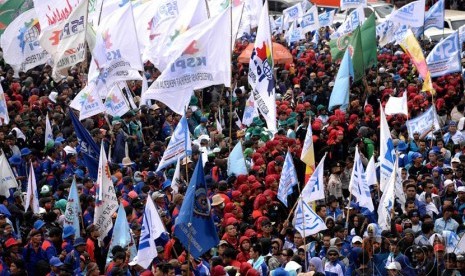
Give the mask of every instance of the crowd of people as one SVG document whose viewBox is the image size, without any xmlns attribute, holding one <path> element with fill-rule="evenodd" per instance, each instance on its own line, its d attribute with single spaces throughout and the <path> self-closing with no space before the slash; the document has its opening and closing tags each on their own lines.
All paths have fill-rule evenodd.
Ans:
<svg viewBox="0 0 465 276">
<path fill-rule="evenodd" d="M 4 91 L 10 122 L 0 126 L 0 145 L 20 185 L 9 197 L 0 196 L 0 275 L 252 275 L 338 275 L 465 275 L 465 253 L 456 244 L 451 247 L 447 231 L 461 235 L 465 229 L 465 112 L 464 87 L 461 74 L 453 74 L 433 79 L 435 94 L 421 91 L 421 82 L 409 57 L 397 45 L 391 44 L 378 48 L 378 65 L 367 69 L 363 80 L 350 85 L 350 108 L 328 110 L 329 99 L 338 69 L 338 62 L 332 61 L 328 41 L 332 28 L 320 28 L 320 42 L 312 43 L 312 34 L 305 40 L 288 46 L 294 62 L 275 68 L 276 84 L 277 134 L 267 131 L 265 121 L 257 116 L 249 126 L 240 125 L 249 94 L 248 65 L 237 63 L 234 59 L 255 39 L 253 35 L 243 36 L 236 44 L 232 62 L 235 87 L 232 92 L 220 85 L 193 92 L 186 115 L 192 142 L 192 155 L 181 160 L 181 178 L 173 179 L 175 164 L 160 172 L 156 170 L 181 115 L 174 113 L 161 102 L 141 103 L 142 82 L 127 82 L 138 108 L 113 119 L 101 113 L 81 122 L 98 145 L 103 144 L 110 158 L 110 169 L 119 202 L 123 204 L 136 247 L 141 235 L 142 217 L 147 199 L 154 201 L 167 233 L 155 241 L 158 255 L 147 269 L 132 261 L 127 248 L 116 246 L 109 252 L 109 237 L 102 246 L 97 241 L 99 232 L 94 224 L 95 188 L 69 115 L 69 103 L 87 83 L 87 69 L 84 64 L 72 67 L 66 79 L 56 83 L 51 77 L 51 67 L 47 65 L 17 74 L 3 59 L 0 63 L 1 85 Z M 391 214 L 391 230 L 380 231 L 377 211 L 381 195 L 378 183 L 370 183 L 375 213 L 349 200 L 349 185 L 356 145 L 365 166 L 371 157 L 379 158 L 380 104 L 384 106 L 389 97 L 407 94 L 409 116 L 399 115 L 387 116 L 394 144 L 399 155 L 401 185 L 406 196 L 404 205 L 397 201 Z M 199 258 L 191 258 L 172 231 L 193 172 L 201 154 L 205 161 L 204 172 L 217 232 L 204 235 L 218 235 L 220 243 Z M 305 183 L 305 164 L 299 159 L 308 128 L 312 129 L 316 163 L 325 155 L 325 199 L 314 203 L 315 212 L 323 219 L 328 229 L 304 238 L 293 226 L 291 209 Z M 276 197 L 285 155 L 290 151 L 299 180 L 286 208 Z M 65 209 L 72 180 L 76 179 L 82 212 L 81 237 L 77 237 L 73 227 L 63 227 Z M 410 139 L 404 122 L 421 114 L 432 105 L 436 108 L 441 129 L 430 133 L 414 133 Z M 228 153 L 241 140 L 249 175 L 227 175 Z M 27 187 L 31 163 L 39 192 L 40 214 L 24 211 L 24 197 Z M 150 85 L 161 73 L 147 62 L 144 72 Z M 50 117 L 54 142 L 45 144 L 46 114 Z M 420 41 L 426 54 L 435 44 L 430 41 Z M 287 45 L 282 36 L 275 36 L 274 41 Z M 172 184 L 175 180 L 180 190 L 173 194 Z"/>
</svg>

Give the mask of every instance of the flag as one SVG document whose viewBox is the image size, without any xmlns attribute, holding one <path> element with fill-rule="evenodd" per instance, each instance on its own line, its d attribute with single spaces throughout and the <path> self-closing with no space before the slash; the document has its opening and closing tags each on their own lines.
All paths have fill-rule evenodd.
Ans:
<svg viewBox="0 0 465 276">
<path fill-rule="evenodd" d="M 170 165 L 175 163 L 178 158 L 182 159 L 188 155 L 191 155 L 192 152 L 190 135 L 189 134 L 188 124 L 184 115 L 177 125 L 170 139 L 168 146 L 164 152 L 162 159 L 161 159 L 157 168 L 157 172 Z"/>
<path fill-rule="evenodd" d="M 73 100 L 70 104 L 70 107 L 74 108 L 80 111 L 79 120 L 83 120 L 87 118 L 91 117 L 97 114 L 105 112 L 106 110 L 105 106 L 102 101 L 97 91 L 95 83 L 91 83 L 86 86 L 75 96 Z"/>
<path fill-rule="evenodd" d="M 297 42 L 305 39 L 305 35 L 301 27 L 297 27 L 297 21 L 296 21 L 292 23 L 288 31 L 286 32 L 285 37 L 285 38 L 289 45 L 290 45 L 294 42 Z"/>
<path fill-rule="evenodd" d="M 105 99 L 104 105 L 105 107 L 106 113 L 112 116 L 121 116 L 128 112 L 130 109 L 126 100 L 119 86 L 114 84 L 108 93 Z"/>
<path fill-rule="evenodd" d="M 304 200 L 300 198 L 300 201 L 297 205 L 296 209 L 294 213 L 294 227 L 304 238 L 322 231 L 327 229 L 326 225 L 322 218 L 316 214 Z"/>
<path fill-rule="evenodd" d="M 31 0 L 5 0 L 7 1 L 2 1 L 2 4 L 0 4 L 0 9 L 2 12 L 0 16 L 0 36 L 1 36 L 7 27 L 18 15 L 24 12 L 29 9 L 33 9 L 33 4 Z"/>
<path fill-rule="evenodd" d="M 388 19 L 395 23 L 412 27 L 422 27 L 424 23 L 425 13 L 425 0 L 419 0 L 407 4 L 396 10 L 392 12 Z"/>
<path fill-rule="evenodd" d="M 351 8 L 356 8 L 360 6 L 364 7 L 367 5 L 367 1 L 365 0 L 340 0 L 340 8 L 341 10 L 345 10 Z"/>
<path fill-rule="evenodd" d="M 79 196 L 76 184 L 76 180 L 74 177 L 69 193 L 65 210 L 64 215 L 63 227 L 72 226 L 75 230 L 75 238 L 80 237 L 80 218 L 82 214 L 81 207 L 79 199 Z"/>
<path fill-rule="evenodd" d="M 53 64 L 53 76 L 57 77 L 62 75 L 62 73 L 67 75 L 67 70 L 64 70 L 86 59 L 86 47 L 85 43 L 86 37 L 88 0 L 81 0 L 77 6 L 73 7 L 72 12 L 68 15 L 66 19 L 58 23 L 42 29 L 39 39 L 41 46 L 52 56 Z"/>
<path fill-rule="evenodd" d="M 446 38 L 437 43 L 431 51 L 427 57 L 426 60 L 431 77 L 437 77 L 452 73 L 460 72 L 462 71 L 461 58 L 461 44 L 459 41 L 459 35 L 457 30 Z"/>
<path fill-rule="evenodd" d="M 412 119 L 409 119 L 406 123 L 406 125 L 410 138 L 413 139 L 413 134 L 416 132 L 420 133 L 421 136 L 428 132 L 433 128 L 435 130 L 433 131 L 440 130 L 440 125 L 438 120 L 436 111 L 434 105 L 426 110 L 420 115 Z"/>
<path fill-rule="evenodd" d="M 399 170 L 397 170 L 397 175 L 395 185 L 395 198 L 396 198 L 399 205 L 400 205 L 403 212 L 406 212 L 405 206 L 406 200 L 406 195 L 403 188 L 402 181 L 401 171 Z"/>
<path fill-rule="evenodd" d="M 130 243 L 132 239 L 131 235 L 131 231 L 128 223 L 126 213 L 124 208 L 123 203 L 120 203 L 117 215 L 113 229 L 112 236 L 109 246 L 106 263 L 108 264 L 112 259 L 112 255 L 111 252 L 113 248 L 118 245 L 125 249 Z M 111 218 L 111 213 L 107 215 Z M 149 201 L 150 199 L 146 200 Z"/>
<path fill-rule="evenodd" d="M 384 188 L 383 192 L 378 209 L 378 224 L 382 230 L 391 230 L 391 212 L 394 205 L 395 196 L 394 192 L 395 188 L 395 184 L 397 176 L 398 162 L 397 157 L 394 166 L 393 173 L 391 173 L 389 179 Z"/>
<path fill-rule="evenodd" d="M 460 240 L 458 236 L 455 232 L 447 230 L 443 230 L 441 234 L 444 240 L 444 244 L 446 248 L 446 252 L 449 253 L 455 253 L 456 250 L 458 246 L 459 240 Z"/>
<path fill-rule="evenodd" d="M 390 96 L 385 106 L 385 115 L 403 114 L 407 116 L 408 116 L 407 94 L 405 91 L 402 96 L 403 97 L 398 97 Z"/>
<path fill-rule="evenodd" d="M 299 18 L 303 16 L 304 12 L 300 3 L 298 3 L 296 4 L 283 10 L 282 13 L 284 17 L 284 22 L 287 23 L 293 22 L 297 20 Z M 267 9 L 268 5 L 265 1 L 265 4 L 263 5 L 262 14 L 262 16 L 264 12 L 263 10 Z M 268 10 L 265 12 L 268 13 Z M 260 26 L 260 22 L 259 25 L 257 26 Z"/>
<path fill-rule="evenodd" d="M 61 22 L 66 20 L 81 0 L 69 0 L 65 1 L 61 0 L 49 0 L 45 1 L 39 0 L 33 0 L 34 4 L 34 8 L 37 13 L 41 28 L 44 29 L 48 28 L 49 26 L 53 26 Z"/>
<path fill-rule="evenodd" d="M 260 18 L 256 38 L 249 65 L 248 81 L 252 88 L 255 102 L 260 112 L 265 119 L 268 130 L 273 133 L 277 133 L 276 120 L 275 83 L 274 75 L 274 64 L 272 54 L 272 45 L 268 12 L 267 8 L 268 2 L 265 1 Z"/>
<path fill-rule="evenodd" d="M 144 54 L 150 45 L 151 39 L 152 23 L 154 18 L 158 12 L 158 8 L 163 5 L 165 1 L 148 1 L 144 3 L 140 1 L 138 6 L 133 5 L 133 9 L 135 24 L 139 47 L 142 55 Z M 143 60 L 143 62 L 147 61 L 148 59 Z M 176 1 L 173 2 L 176 3 Z"/>
<path fill-rule="evenodd" d="M 112 217 L 113 213 L 118 209 L 118 201 L 113 184 L 105 151 L 102 142 L 100 151 L 100 155 L 98 167 L 98 174 L 97 181 L 95 185 L 96 190 L 94 219 L 93 223 L 96 225 L 100 235 L 98 239 L 100 244 L 102 244 L 104 239 L 113 226 Z"/>
<path fill-rule="evenodd" d="M 460 240 L 457 244 L 457 248 L 456 252 L 465 252 L 465 235 L 463 235 L 460 239 Z"/>
<path fill-rule="evenodd" d="M 382 106 L 380 106 L 380 150 L 379 159 L 380 165 L 380 187 L 381 191 L 385 192 L 385 187 L 388 183 L 391 176 L 393 174 L 395 158 L 393 140 L 391 136 L 389 128 L 384 111 Z"/>
<path fill-rule="evenodd" d="M 2 151 L 0 157 L 0 169 L 1 173 L 0 178 L 0 195 L 2 195 L 8 198 L 10 197 L 10 193 L 9 189 L 12 188 L 18 188 L 18 184 L 15 176 L 5 155 Z"/>
<path fill-rule="evenodd" d="M 330 40 L 329 44 L 330 46 L 331 56 L 333 61 L 341 60 L 344 57 L 346 50 L 350 43 L 352 38 L 352 33 L 344 35 Z"/>
<path fill-rule="evenodd" d="M 332 39 L 337 38 L 341 36 L 346 35 L 354 31 L 358 26 L 362 25 L 363 22 L 365 18 L 365 15 L 364 10 L 362 6 L 359 6 L 359 7 L 355 9 L 349 14 L 345 20 L 334 33 L 331 34 L 330 38 Z"/>
<path fill-rule="evenodd" d="M 175 195 L 179 193 L 179 187 L 181 183 L 181 165 L 180 158 L 178 158 L 173 176 L 171 183 L 171 186 L 173 195 Z"/>
<path fill-rule="evenodd" d="M 444 15 L 445 9 L 444 0 L 438 0 L 434 5 L 430 7 L 430 9 L 426 12 L 424 22 L 423 30 L 427 30 L 427 29 L 435 27 L 435 28 L 442 29 L 444 28 Z"/>
<path fill-rule="evenodd" d="M 0 84 L 0 126 L 3 125 L 8 125 L 10 120 L 9 118 L 7 105 L 6 104 L 5 94 L 4 93 L 3 88 Z"/>
<path fill-rule="evenodd" d="M 84 127 L 76 117 L 72 110 L 69 108 L 69 113 L 74 129 L 76 135 L 78 140 L 78 144 L 77 148 L 79 149 L 82 154 L 84 163 L 89 171 L 90 178 L 97 179 L 98 171 L 99 150 L 97 145 L 90 134 Z"/>
<path fill-rule="evenodd" d="M 364 61 L 363 54 L 362 37 L 361 32 L 361 28 L 357 27 L 353 33 L 351 40 L 351 42 L 349 48 L 349 52 L 351 56 L 354 74 L 354 82 L 359 80 L 362 79 L 365 73 Z"/>
<path fill-rule="evenodd" d="M 354 76 L 354 71 L 351 57 L 348 49 L 346 49 L 345 54 L 340 65 L 332 91 L 330 97 L 328 108 L 328 110 L 332 110 L 335 107 L 340 106 L 341 110 L 346 110 L 348 106 L 349 102 L 349 98 L 350 78 Z"/>
<path fill-rule="evenodd" d="M 245 6 L 244 13 L 241 21 L 243 21 L 252 28 L 256 28 L 258 24 L 260 16 L 260 15 L 263 11 L 262 10 L 267 7 L 268 6 L 266 6 L 262 4 L 263 0 L 246 0 L 245 2 L 244 0 Z"/>
<path fill-rule="evenodd" d="M 30 206 L 32 211 L 35 214 L 39 214 L 40 210 L 39 209 L 39 201 L 37 188 L 35 176 L 35 173 L 33 169 L 32 162 L 30 162 L 30 167 L 28 181 L 28 185 L 27 192 L 25 200 L 25 211 L 27 212 Z"/>
<path fill-rule="evenodd" d="M 284 163 L 282 168 L 280 180 L 278 189 L 277 198 L 288 208 L 287 197 L 293 193 L 293 187 L 298 184 L 298 180 L 291 153 L 288 151 L 286 155 Z"/>
<path fill-rule="evenodd" d="M 245 106 L 243 114 L 242 124 L 247 126 L 251 126 L 249 125 L 252 124 L 254 118 L 259 116 L 257 108 L 255 104 L 254 97 L 252 93 L 247 100 Z"/>
<path fill-rule="evenodd" d="M 305 139 L 303 144 L 300 158 L 306 165 L 312 167 L 314 170 L 315 166 L 315 157 L 314 153 L 313 134 L 311 124 L 309 124 L 307 128 Z M 311 121 L 310 117 L 308 121 Z"/>
<path fill-rule="evenodd" d="M 369 185 L 367 182 L 366 175 L 360 157 L 358 146 L 356 146 L 355 151 L 354 161 L 354 165 L 352 171 L 349 186 L 349 190 L 352 194 L 352 195 L 356 197 L 358 203 L 372 212 L 374 211 L 374 206 L 372 201 L 371 196 Z"/>
<path fill-rule="evenodd" d="M 318 12 L 317 7 L 315 4 L 313 7 L 309 9 L 307 13 L 301 18 L 300 25 L 303 34 L 304 34 L 311 31 L 317 30 L 321 27 L 320 26 L 318 19 Z"/>
<path fill-rule="evenodd" d="M 164 225 L 152 200 L 147 200 L 143 216 L 142 226 L 141 233 L 137 255 L 137 263 L 145 269 L 149 267 L 153 260 L 158 254 L 156 248 L 155 240 L 160 237 L 163 232 L 166 232 Z"/>
<path fill-rule="evenodd" d="M 305 12 L 309 10 L 311 7 L 312 9 L 312 5 L 309 0 L 302 0 L 301 4 L 302 6 L 303 12 Z"/>
<path fill-rule="evenodd" d="M 320 14 L 319 15 L 319 21 L 320 27 L 325 27 L 330 26 L 333 24 L 334 18 L 335 10 L 329 10 L 331 11 L 326 11 Z"/>
<path fill-rule="evenodd" d="M 185 108 L 189 103 L 193 90 L 204 88 L 213 85 L 223 84 L 229 88 L 231 80 L 230 52 L 226 49 L 230 49 L 230 38 L 229 33 L 222 31 L 231 24 L 229 11 L 225 11 L 216 17 L 203 22 L 195 26 L 179 36 L 176 41 L 167 51 L 167 55 L 171 57 L 168 66 L 154 82 L 144 94 L 145 99 L 153 99 L 161 101 L 178 114 L 183 114 Z"/>
<path fill-rule="evenodd" d="M 313 47 L 315 49 L 317 49 L 319 44 L 320 38 L 319 31 L 315 31 L 314 35 L 311 42 L 314 44 Z"/>
<path fill-rule="evenodd" d="M 190 253 L 194 258 L 198 258 L 213 247 L 217 246 L 219 244 L 219 240 L 213 219 L 211 216 L 210 202 L 207 196 L 207 189 L 204 176 L 202 156 L 200 155 L 199 159 L 188 187 L 178 216 L 175 221 L 174 234 L 185 248 L 190 248 Z"/>
<path fill-rule="evenodd" d="M 38 21 L 35 9 L 31 9 L 19 15 L 14 21 L 10 23 L 1 36 L 0 43 L 3 53 L 3 57 L 6 63 L 10 64 L 13 68 L 16 75 L 20 72 L 24 72 L 39 65 L 45 64 L 50 57 L 48 53 L 39 45 L 39 35 L 42 28 Z"/>
<path fill-rule="evenodd" d="M 323 199 L 325 198 L 324 181 L 324 164 L 326 156 L 326 152 L 325 154 L 319 163 L 315 170 L 307 182 L 301 193 L 301 197 L 306 201 L 304 202 L 310 202 Z"/>
<path fill-rule="evenodd" d="M 245 163 L 245 159 L 243 153 L 242 144 L 240 140 L 234 147 L 230 154 L 229 154 L 227 166 L 227 170 L 228 176 L 230 176 L 234 174 L 235 176 L 242 175 L 247 175 L 248 173 L 247 168 Z"/>
<path fill-rule="evenodd" d="M 376 35 L 376 19 L 375 14 L 371 14 L 366 21 L 362 24 L 361 29 L 361 42 L 363 54 L 363 60 L 364 68 L 369 68 L 377 65 L 377 45 L 376 40 L 377 42 Z"/>
<path fill-rule="evenodd" d="M 53 133 L 52 131 L 51 124 L 49 119 L 48 112 L 47 112 L 46 116 L 46 120 L 45 137 L 45 147 L 47 147 L 47 145 L 49 142 L 54 143 Z"/>
<path fill-rule="evenodd" d="M 376 35 L 379 39 L 379 42 L 378 42 L 381 47 L 384 47 L 385 45 L 394 41 L 394 34 L 398 26 L 399 25 L 394 25 L 393 21 L 387 20 L 383 21 L 385 22 L 379 23 L 376 27 Z"/>
<path fill-rule="evenodd" d="M 369 161 L 366 168 L 365 172 L 366 176 L 366 181 L 368 184 L 370 186 L 378 183 L 376 172 L 375 162 L 374 160 L 374 156 L 372 156 Z"/>
<path fill-rule="evenodd" d="M 461 26 L 458 30 L 459 34 L 459 39 L 461 45 L 464 41 L 465 43 L 465 25 Z"/>
</svg>

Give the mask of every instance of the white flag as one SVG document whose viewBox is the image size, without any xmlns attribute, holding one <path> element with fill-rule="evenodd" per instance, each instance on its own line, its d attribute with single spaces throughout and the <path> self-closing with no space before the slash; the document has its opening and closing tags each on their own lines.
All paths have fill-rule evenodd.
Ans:
<svg viewBox="0 0 465 276">
<path fill-rule="evenodd" d="M 70 108 L 71 107 L 80 111 L 79 121 L 91 117 L 101 112 L 105 112 L 105 107 L 97 92 L 95 88 L 95 84 L 91 83 L 85 87 L 78 93 L 70 104 Z"/>
<path fill-rule="evenodd" d="M 51 124 L 49 119 L 48 112 L 47 112 L 46 116 L 46 120 L 45 137 L 45 148 L 49 142 L 54 143 L 53 133 L 52 131 Z"/>
<path fill-rule="evenodd" d="M 359 6 L 359 7 L 355 9 L 348 15 L 346 19 L 338 29 L 332 34 L 330 35 L 331 39 L 337 38 L 350 33 L 354 31 L 358 26 L 362 25 L 364 20 L 365 20 L 365 15 L 364 10 L 362 6 Z"/>
<path fill-rule="evenodd" d="M 151 198 L 148 198 L 146 203 L 145 210 L 143 215 L 143 219 L 141 233 L 137 255 L 137 264 L 146 269 L 151 264 L 153 260 L 158 254 L 156 248 L 155 239 L 159 238 L 163 232 L 166 232 L 164 225 L 161 220 L 157 210 Z"/>
<path fill-rule="evenodd" d="M 367 5 L 367 1 L 365 0 L 341 0 L 340 3 L 340 8 L 341 10 L 345 10 L 351 8 L 356 8 L 360 6 L 366 7 L 365 6 Z"/>
<path fill-rule="evenodd" d="M 397 200 L 400 205 L 403 212 L 406 212 L 405 206 L 406 200 L 406 195 L 403 188 L 402 181 L 401 170 L 397 170 L 397 176 L 395 184 L 395 196 Z"/>
<path fill-rule="evenodd" d="M 315 158 L 314 151 L 313 138 L 313 134 L 310 123 L 307 128 L 306 136 L 305 137 L 304 144 L 303 144 L 300 158 L 306 165 L 311 167 L 314 168 L 315 166 Z M 311 121 L 311 118 L 309 118 L 309 121 Z"/>
<path fill-rule="evenodd" d="M 182 182 L 181 181 L 181 171 L 180 158 L 178 158 L 173 176 L 171 184 L 172 192 L 173 190 L 172 194 L 175 195 L 179 193 L 179 187 Z"/>
<path fill-rule="evenodd" d="M 300 41 L 305 39 L 305 35 L 301 27 L 297 27 L 297 23 L 296 21 L 292 23 L 288 31 L 286 32 L 285 37 L 286 40 L 289 46 L 291 43 Z"/>
<path fill-rule="evenodd" d="M 59 0 L 49 0 L 45 1 L 41 0 L 34 0 L 34 8 L 36 11 L 38 16 L 38 20 L 42 29 L 46 29 L 50 26 L 54 26 L 67 19 L 75 8 L 82 0 L 65 0 L 67 1 Z"/>
<path fill-rule="evenodd" d="M 274 77 L 274 63 L 272 55 L 272 43 L 271 38 L 269 17 L 267 7 L 267 2 L 266 0 L 261 14 L 257 31 L 257 34 L 249 65 L 249 69 L 248 80 L 253 90 L 254 99 L 260 112 L 266 120 L 268 130 L 273 133 L 277 133 L 276 118 L 275 85 L 276 81 Z"/>
<path fill-rule="evenodd" d="M 106 113 L 112 116 L 121 116 L 128 112 L 130 109 L 126 100 L 119 86 L 114 84 L 108 93 L 106 97 L 105 102 L 104 104 L 106 109 Z"/>
<path fill-rule="evenodd" d="M 151 26 L 153 18 L 157 15 L 158 7 L 165 1 L 147 1 L 149 2 L 141 3 L 138 5 L 133 5 L 133 10 L 134 14 L 135 24 L 139 46 L 141 53 L 141 56 L 146 50 L 146 48 L 150 46 L 150 41 L 151 27 L 147 26 Z"/>
<path fill-rule="evenodd" d="M 374 206 L 371 197 L 370 189 L 368 184 L 366 180 L 366 175 L 360 157 L 358 146 L 356 146 L 354 160 L 354 164 L 351 175 L 349 186 L 349 191 L 357 198 L 357 203 L 371 211 L 374 211 Z"/>
<path fill-rule="evenodd" d="M 28 185 L 26 197 L 25 202 L 25 212 L 26 210 L 26 213 L 30 206 L 34 214 L 39 214 L 40 210 L 39 209 L 39 201 L 35 175 L 33 168 L 32 162 L 30 162 L 30 167 L 28 181 Z"/>
<path fill-rule="evenodd" d="M 302 29 L 302 33 L 306 34 L 305 33 L 320 29 L 318 12 L 317 7 L 315 4 L 313 7 L 308 10 L 306 14 L 302 17 L 300 22 L 300 26 Z"/>
<path fill-rule="evenodd" d="M 255 103 L 253 94 L 251 94 L 247 100 L 246 103 L 244 110 L 243 118 L 241 123 L 247 126 L 251 126 L 249 125 L 252 124 L 254 118 L 259 116 L 257 108 Z"/>
<path fill-rule="evenodd" d="M 390 175 L 390 177 L 384 189 L 378 208 L 378 224 L 382 230 L 391 230 L 391 211 L 394 207 L 395 193 L 394 194 L 395 188 L 395 184 L 397 177 L 397 157 L 396 159 L 393 172 Z"/>
<path fill-rule="evenodd" d="M 5 94 L 4 93 L 3 88 L 0 84 L 0 126 L 3 125 L 8 125 L 10 120 L 9 118 L 7 105 L 6 104 Z"/>
<path fill-rule="evenodd" d="M 18 188 L 18 184 L 15 176 L 5 155 L 3 152 L 1 152 L 0 159 L 0 195 L 4 195 L 6 198 L 10 197 L 10 193 L 9 189 L 12 188 Z"/>
<path fill-rule="evenodd" d="M 335 10 L 330 10 L 332 11 L 327 11 L 320 14 L 319 15 L 319 21 L 320 27 L 325 27 L 330 26 L 333 24 L 334 18 Z"/>
<path fill-rule="evenodd" d="M 296 209 L 294 213 L 294 224 L 293 222 L 295 228 L 304 238 L 322 231 L 327 229 L 326 225 L 322 218 L 316 214 L 304 200 L 300 197 L 300 201 L 297 205 Z"/>
<path fill-rule="evenodd" d="M 407 92 L 404 92 L 402 97 L 396 97 L 390 96 L 385 106 L 385 115 L 403 114 L 407 116 L 408 116 L 407 96 Z"/>
<path fill-rule="evenodd" d="M 373 185 L 378 183 L 377 179 L 375 163 L 373 155 L 369 161 L 366 168 L 365 172 L 366 174 L 366 180 L 369 186 Z"/>
<path fill-rule="evenodd" d="M 193 90 L 200 89 L 213 85 L 223 84 L 227 87 L 230 87 L 231 77 L 230 54 L 228 50 L 230 46 L 230 37 L 229 33 L 223 31 L 231 25 L 230 18 L 230 12 L 227 10 L 216 17 L 203 22 L 195 26 L 179 36 L 176 41 L 167 51 L 167 56 L 171 57 L 169 65 L 151 85 L 144 95 L 145 99 L 153 99 L 161 101 L 178 114 L 183 114 L 185 108 L 189 103 Z"/>
<path fill-rule="evenodd" d="M 5 61 L 12 66 L 16 75 L 19 72 L 24 72 L 35 67 L 46 63 L 50 56 L 39 44 L 39 36 L 41 29 L 36 13 L 36 10 L 30 9 L 20 15 L 10 23 L 1 36 L 0 43 Z"/>
<path fill-rule="evenodd" d="M 463 235 L 460 239 L 460 240 L 457 245 L 457 250 L 455 251 L 460 252 L 465 252 L 465 235 Z"/>
<path fill-rule="evenodd" d="M 425 0 L 419 0 L 407 4 L 396 10 L 392 12 L 388 19 L 395 23 L 412 27 L 421 27 L 424 25 L 425 9 Z"/>
<path fill-rule="evenodd" d="M 304 15 L 304 11 L 303 11 L 301 3 L 299 3 L 292 6 L 283 10 L 284 20 L 284 22 L 291 22 L 296 21 L 296 20 Z M 264 8 L 265 10 L 267 6 L 268 8 L 268 4 L 266 4 L 262 7 L 266 7 Z M 266 12 L 268 13 L 268 9 Z M 263 9 L 262 12 L 263 14 Z"/>
<path fill-rule="evenodd" d="M 248 173 L 243 152 L 242 143 L 240 140 L 234 147 L 232 151 L 230 153 L 227 162 L 227 172 L 228 176 L 234 175 L 238 176 L 239 175 L 247 175 Z"/>
<path fill-rule="evenodd" d="M 101 145 L 99 161 L 98 174 L 96 185 L 96 197 L 95 202 L 94 223 L 99 231 L 100 235 L 98 239 L 100 244 L 102 244 L 104 239 L 113 226 L 112 217 L 113 213 L 115 213 L 118 208 L 118 201 L 111 177 L 111 175 L 105 151 L 102 142 Z"/>
<path fill-rule="evenodd" d="M 301 193 L 301 197 L 303 198 L 305 202 L 310 202 L 318 200 L 325 199 L 324 178 L 324 164 L 326 156 L 326 152 L 313 173 L 307 182 Z"/>
<path fill-rule="evenodd" d="M 296 172 L 291 153 L 288 151 L 285 158 L 281 173 L 279 185 L 277 194 L 277 198 L 288 208 L 287 197 L 293 193 L 293 187 L 298 184 L 298 180 Z"/>
<path fill-rule="evenodd" d="M 381 165 L 380 168 L 380 188 L 384 193 L 384 188 L 389 180 L 393 172 L 394 168 L 395 156 L 394 149 L 393 140 L 390 133 L 389 128 L 384 111 L 382 106 L 380 104 L 380 150 L 379 161 Z"/>
</svg>

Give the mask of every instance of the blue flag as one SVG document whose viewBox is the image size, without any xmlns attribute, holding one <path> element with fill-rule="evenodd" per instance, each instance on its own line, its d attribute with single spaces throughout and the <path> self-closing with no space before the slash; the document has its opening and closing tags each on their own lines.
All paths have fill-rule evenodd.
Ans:
<svg viewBox="0 0 465 276">
<path fill-rule="evenodd" d="M 341 62 L 336 78 L 334 86 L 332 90 L 328 107 L 328 110 L 331 111 L 333 107 L 340 106 L 340 110 L 344 110 L 348 107 L 349 101 L 349 97 L 350 77 L 354 77 L 354 71 L 351 57 L 349 51 L 349 46 L 345 52 L 344 56 Z"/>
<path fill-rule="evenodd" d="M 182 205 L 178 216 L 175 222 L 175 227 L 174 234 L 194 258 L 197 258 L 212 248 L 219 244 L 219 240 L 213 220 L 210 214 L 210 203 L 207 194 L 207 189 L 205 181 L 205 177 L 203 171 L 203 164 L 202 157 L 201 154 L 190 182 Z"/>
<path fill-rule="evenodd" d="M 426 12 L 424 22 L 424 27 L 423 25 L 424 30 L 435 27 L 435 28 L 442 29 L 444 28 L 444 8 L 445 10 L 444 0 L 440 0 L 437 2 Z"/>
<path fill-rule="evenodd" d="M 88 169 L 90 177 L 96 180 L 98 173 L 99 151 L 100 151 L 99 147 L 95 142 L 87 130 L 83 126 L 75 115 L 71 109 L 69 109 L 70 118 L 71 118 L 79 144 L 77 147 L 82 154 L 84 163 Z"/>
<path fill-rule="evenodd" d="M 456 31 L 450 35 L 446 38 L 442 40 L 433 48 L 429 54 L 426 59 L 427 65 L 432 77 L 437 77 L 452 73 L 458 72 L 462 72 L 461 59 L 461 46 L 459 43 L 459 36 L 458 31 Z"/>
<path fill-rule="evenodd" d="M 293 191 L 292 189 L 298 182 L 296 171 L 293 162 L 292 157 L 289 151 L 288 151 L 284 162 L 281 174 L 280 181 L 278 189 L 277 197 L 287 208 L 288 206 L 287 199 L 288 195 L 291 195 Z"/>
<path fill-rule="evenodd" d="M 74 178 L 69 192 L 68 199 L 65 210 L 64 217 L 63 227 L 72 226 L 75 230 L 75 236 L 76 238 L 80 237 L 80 223 L 79 219 L 82 213 L 75 178 Z"/>
<path fill-rule="evenodd" d="M 112 237 L 109 248 L 109 251 L 106 262 L 108 264 L 111 260 L 112 256 L 111 255 L 111 251 L 114 246 L 118 245 L 124 248 L 128 246 L 131 243 L 132 239 L 128 222 L 127 223 L 126 213 L 122 202 L 119 207 L 116 220 L 114 225 Z"/>
<path fill-rule="evenodd" d="M 235 146 L 231 152 L 228 158 L 227 169 L 228 176 L 230 176 L 233 174 L 237 176 L 240 175 L 247 175 L 248 173 L 246 166 L 242 148 L 242 143 L 239 141 Z"/>
</svg>

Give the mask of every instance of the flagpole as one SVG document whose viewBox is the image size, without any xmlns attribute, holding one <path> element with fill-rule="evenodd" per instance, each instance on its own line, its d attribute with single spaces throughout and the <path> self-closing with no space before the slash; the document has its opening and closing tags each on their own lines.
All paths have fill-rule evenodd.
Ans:
<svg viewBox="0 0 465 276">
<path fill-rule="evenodd" d="M 301 213 L 302 216 L 303 232 L 304 251 L 305 255 L 305 270 L 306 270 L 308 266 L 307 253 L 306 235 L 305 232 L 305 219 L 304 212 L 303 199 L 301 196 L 301 189 L 299 183 L 297 183 L 298 190 L 299 194 L 299 199 L 296 201 L 299 202 L 300 200 L 301 208 L 302 212 Z"/>
<path fill-rule="evenodd" d="M 104 0 L 102 0 L 101 6 L 100 9 L 99 16 L 97 24 L 98 26 L 100 23 L 101 17 L 103 9 Z"/>
<path fill-rule="evenodd" d="M 231 77 L 230 88 L 230 92 L 229 113 L 229 137 L 228 150 L 229 154 L 231 152 L 232 136 L 232 109 L 233 81 L 234 81 L 232 76 Z M 229 1 L 230 13 L 230 50 L 229 52 L 231 65 L 233 61 L 233 59 L 232 61 L 233 43 L 233 37 L 232 16 L 232 9 L 233 1 L 231 0 Z"/>
</svg>

